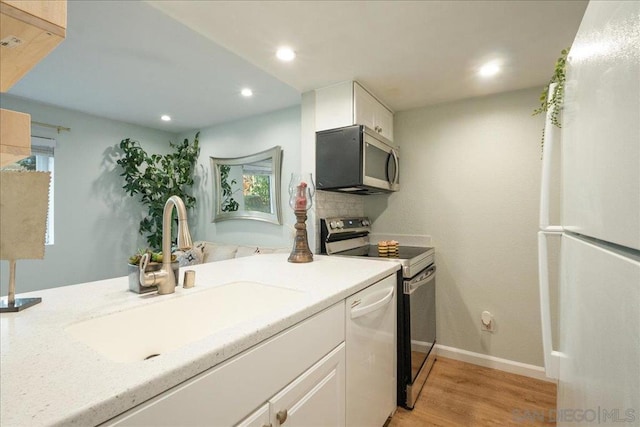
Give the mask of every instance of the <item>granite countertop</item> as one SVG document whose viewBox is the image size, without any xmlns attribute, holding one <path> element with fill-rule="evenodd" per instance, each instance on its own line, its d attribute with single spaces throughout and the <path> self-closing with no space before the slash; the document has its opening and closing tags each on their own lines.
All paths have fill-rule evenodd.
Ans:
<svg viewBox="0 0 640 427">
<path fill-rule="evenodd" d="M 176 288 L 176 294 L 159 296 L 155 293 L 140 295 L 128 291 L 128 277 L 123 277 L 27 293 L 19 296 L 42 296 L 43 302 L 20 313 L 4 313 L 0 315 L 0 424 L 5 427 L 35 425 L 98 425 L 274 335 L 398 270 L 399 264 L 366 259 L 316 256 L 314 262 L 305 264 L 287 263 L 288 253 L 254 256 L 210 263 L 189 267 L 196 271 L 196 287 L 191 289 Z M 92 318 L 201 291 L 235 281 L 251 281 L 303 291 L 303 297 L 277 311 L 229 327 L 217 333 L 146 361 L 123 363 L 111 361 L 86 345 L 72 338 L 64 329 L 69 325 Z"/>
</svg>

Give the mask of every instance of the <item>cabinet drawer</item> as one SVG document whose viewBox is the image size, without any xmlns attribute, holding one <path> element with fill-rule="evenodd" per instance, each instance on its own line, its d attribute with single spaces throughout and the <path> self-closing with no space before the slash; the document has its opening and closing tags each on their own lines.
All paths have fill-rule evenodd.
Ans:
<svg viewBox="0 0 640 427">
<path fill-rule="evenodd" d="M 265 402 L 337 346 L 344 341 L 344 302 L 340 302 L 258 345 L 220 364 L 113 419 L 105 424 L 111 426 L 130 426 L 151 425 L 158 426 L 233 425 Z"/>
</svg>

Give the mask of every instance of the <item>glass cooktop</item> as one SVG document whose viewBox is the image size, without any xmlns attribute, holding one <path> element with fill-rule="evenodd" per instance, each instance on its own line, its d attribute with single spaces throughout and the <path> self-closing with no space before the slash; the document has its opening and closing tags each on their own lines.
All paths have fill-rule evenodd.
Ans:
<svg viewBox="0 0 640 427">
<path fill-rule="evenodd" d="M 400 245 L 398 248 L 398 254 L 391 256 L 382 256 L 378 253 L 378 249 L 377 245 L 370 245 L 368 246 L 352 249 L 338 253 L 335 255 L 350 256 L 362 256 L 375 258 L 403 260 L 411 260 L 415 258 L 420 258 L 434 251 L 432 247 L 424 247 L 404 246 Z"/>
</svg>

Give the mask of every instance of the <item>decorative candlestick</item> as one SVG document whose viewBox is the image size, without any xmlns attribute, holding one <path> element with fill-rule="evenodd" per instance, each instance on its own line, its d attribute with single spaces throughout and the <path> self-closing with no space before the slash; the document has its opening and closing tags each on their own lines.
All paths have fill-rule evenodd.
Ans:
<svg viewBox="0 0 640 427">
<path fill-rule="evenodd" d="M 304 263 L 313 261 L 313 255 L 310 250 L 308 244 L 308 238 L 306 228 L 306 220 L 307 218 L 306 209 L 297 209 L 294 210 L 297 220 L 295 225 L 296 233 L 294 241 L 293 249 L 288 259 L 289 262 L 296 263 Z"/>
<path fill-rule="evenodd" d="M 292 173 L 291 180 L 289 186 L 289 195 L 290 193 L 289 206 L 293 209 L 296 216 L 296 223 L 294 227 L 296 232 L 292 251 L 288 259 L 289 262 L 296 263 L 305 263 L 313 261 L 313 255 L 308 246 L 308 237 L 306 228 L 307 210 L 311 207 L 313 195 L 315 194 L 315 188 L 311 174 L 298 174 Z"/>
</svg>

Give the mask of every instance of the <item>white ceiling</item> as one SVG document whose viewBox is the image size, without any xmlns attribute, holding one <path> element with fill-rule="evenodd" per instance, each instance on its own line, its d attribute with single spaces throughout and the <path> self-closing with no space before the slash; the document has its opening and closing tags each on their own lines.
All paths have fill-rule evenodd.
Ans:
<svg viewBox="0 0 640 427">
<path fill-rule="evenodd" d="M 17 95 L 120 120 L 178 132 L 241 118 L 299 103 L 299 93 L 346 80 L 357 79 L 396 111 L 465 98 L 546 84 L 561 49 L 571 45 L 586 6 L 586 1 L 262 1 L 160 1 L 142 2 L 70 1 L 68 38 L 9 92 Z M 490 59 L 503 62 L 504 72 L 492 80 L 481 80 L 476 73 L 479 66 Z M 299 56 L 291 63 L 281 63 L 274 57 L 275 49 L 284 43 L 294 48 Z M 246 85 L 256 93 L 252 99 L 241 98 L 238 92 Z M 168 125 L 159 121 L 159 114 L 170 114 L 175 119 Z"/>
</svg>

